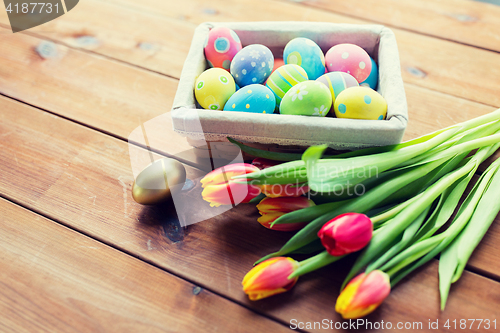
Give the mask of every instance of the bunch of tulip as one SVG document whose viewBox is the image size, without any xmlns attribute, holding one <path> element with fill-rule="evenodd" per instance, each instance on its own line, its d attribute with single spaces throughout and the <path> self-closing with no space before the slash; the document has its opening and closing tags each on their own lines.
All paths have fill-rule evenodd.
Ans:
<svg viewBox="0 0 500 333">
<path fill-rule="evenodd" d="M 243 290 L 254 300 L 290 290 L 300 276 L 329 264 L 353 252 L 362 250 L 346 278 L 335 308 L 344 318 L 359 318 L 375 310 L 389 294 L 392 287 L 408 274 L 441 253 L 439 269 L 442 306 L 444 308 L 451 283 L 458 280 L 470 256 L 500 210 L 500 202 L 497 198 L 500 192 L 500 160 L 495 161 L 482 175 L 463 203 L 458 204 L 479 165 L 494 153 L 500 146 L 500 109 L 489 114 L 398 145 L 365 149 L 339 155 L 323 156 L 326 146 L 312 146 L 301 156 L 260 151 L 230 140 L 252 155 L 289 162 L 258 168 L 239 174 L 233 173 L 227 181 L 249 189 L 258 188 L 260 192 L 273 196 L 277 191 L 268 189 L 272 186 L 293 188 L 299 203 L 285 205 L 272 199 L 290 200 L 290 197 L 265 198 L 258 206 L 262 216 L 263 225 L 274 230 L 298 230 L 281 249 L 262 258 L 243 280 Z M 300 262 L 285 256 L 295 253 L 313 253 L 324 250 Z M 304 189 L 309 190 L 320 204 L 305 203 Z M 359 186 L 363 187 L 363 194 L 343 195 Z M 442 230 L 458 207 L 458 212 L 446 229 Z"/>
</svg>

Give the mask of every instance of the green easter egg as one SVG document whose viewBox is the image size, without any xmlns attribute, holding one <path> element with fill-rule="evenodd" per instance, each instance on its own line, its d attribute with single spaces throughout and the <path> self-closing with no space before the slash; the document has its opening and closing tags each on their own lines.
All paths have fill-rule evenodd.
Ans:
<svg viewBox="0 0 500 333">
<path fill-rule="evenodd" d="M 305 81 L 292 87 L 284 96 L 280 105 L 280 114 L 296 115 L 317 116 L 323 117 L 327 115 L 332 105 L 332 97 L 330 91 L 323 83 L 316 81 Z"/>
</svg>

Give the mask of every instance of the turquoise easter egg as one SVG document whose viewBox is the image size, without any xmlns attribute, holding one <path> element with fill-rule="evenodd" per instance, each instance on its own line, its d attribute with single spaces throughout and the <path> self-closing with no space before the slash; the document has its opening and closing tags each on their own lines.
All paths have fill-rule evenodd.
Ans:
<svg viewBox="0 0 500 333">
<path fill-rule="evenodd" d="M 316 81 L 323 83 L 329 90 L 332 96 L 332 103 L 334 103 L 337 96 L 344 90 L 348 88 L 357 86 L 359 85 L 356 79 L 351 75 L 347 73 L 338 71 L 336 72 L 331 72 L 323 75 Z"/>
<path fill-rule="evenodd" d="M 301 66 L 306 72 L 309 80 L 314 80 L 316 79 L 325 73 L 325 57 L 320 47 L 313 41 L 307 38 L 300 37 L 290 40 L 285 47 L 283 57 L 285 64 L 295 64 Z"/>
<path fill-rule="evenodd" d="M 372 57 L 371 60 L 371 65 L 372 63 L 371 71 L 367 79 L 359 84 L 361 85 L 359 86 L 363 86 L 371 88 L 375 90 L 377 88 L 378 80 L 378 67 Z"/>
<path fill-rule="evenodd" d="M 251 84 L 243 87 L 231 96 L 225 105 L 224 111 L 234 111 L 258 113 L 262 113 L 266 114 L 273 113 L 276 103 L 275 97 L 272 91 L 265 86 L 258 84 Z"/>
<path fill-rule="evenodd" d="M 267 80 L 266 85 L 273 93 L 275 95 L 276 101 L 278 108 L 282 99 L 288 90 L 289 90 L 294 86 L 299 83 L 308 80 L 307 74 L 303 68 L 297 65 L 291 64 L 287 64 L 289 65 L 284 65 L 276 69 Z"/>
<path fill-rule="evenodd" d="M 284 96 L 280 105 L 280 114 L 297 115 L 318 116 L 323 117 L 327 115 L 332 105 L 332 99 L 330 91 L 323 83 L 316 81 L 305 81 L 293 86 Z"/>
</svg>

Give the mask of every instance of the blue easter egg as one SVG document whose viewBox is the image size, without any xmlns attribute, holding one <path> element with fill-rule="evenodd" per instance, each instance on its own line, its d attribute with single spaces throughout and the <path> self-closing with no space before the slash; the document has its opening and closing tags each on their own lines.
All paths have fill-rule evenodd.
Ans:
<svg viewBox="0 0 500 333">
<path fill-rule="evenodd" d="M 306 72 L 309 80 L 315 80 L 325 73 L 325 57 L 320 47 L 313 41 L 307 38 L 300 37 L 290 40 L 285 47 L 283 57 L 285 64 L 295 64 L 301 66 Z"/>
<path fill-rule="evenodd" d="M 273 92 L 268 87 L 258 84 L 251 84 L 243 87 L 231 96 L 225 105 L 224 111 L 234 111 L 258 113 L 273 113 L 275 108 L 276 101 Z"/>
<path fill-rule="evenodd" d="M 266 46 L 259 44 L 252 44 L 245 47 L 236 54 L 231 63 L 230 71 L 234 78 L 236 83 L 241 87 L 252 84 L 260 84 L 265 82 L 267 78 L 271 73 L 274 66 L 274 57 L 271 51 Z"/>
<path fill-rule="evenodd" d="M 375 90 L 376 90 L 378 82 L 378 67 L 374 60 L 370 56 L 372 66 L 371 71 L 367 79 L 360 83 L 360 86 L 363 86 L 371 88 Z"/>
</svg>

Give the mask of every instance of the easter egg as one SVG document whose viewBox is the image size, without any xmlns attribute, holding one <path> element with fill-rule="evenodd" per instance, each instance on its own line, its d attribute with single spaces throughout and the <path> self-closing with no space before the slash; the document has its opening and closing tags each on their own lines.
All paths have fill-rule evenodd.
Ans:
<svg viewBox="0 0 500 333">
<path fill-rule="evenodd" d="M 360 83 L 360 87 L 361 86 L 369 87 L 375 90 L 377 86 L 378 82 L 378 67 L 372 57 L 371 59 L 371 65 L 372 63 L 371 71 L 367 79 Z"/>
<path fill-rule="evenodd" d="M 320 47 L 313 41 L 307 38 L 299 37 L 300 38 L 295 38 L 288 42 L 284 50 L 283 58 L 286 64 L 295 64 L 301 66 L 306 72 L 309 79 L 313 81 L 325 73 L 325 57 Z"/>
<path fill-rule="evenodd" d="M 359 46 L 352 44 L 345 43 L 336 45 L 329 49 L 325 56 L 326 65 L 329 72 L 338 71 L 349 73 L 359 82 L 363 82 L 369 76 L 371 69 L 371 59 L 367 52 Z"/>
<path fill-rule="evenodd" d="M 329 90 L 332 96 L 332 107 L 336 98 L 341 92 L 350 87 L 354 87 L 359 85 L 357 81 L 354 77 L 347 73 L 343 72 L 331 72 L 321 76 L 317 81 L 323 83 Z"/>
<path fill-rule="evenodd" d="M 266 46 L 259 44 L 252 44 L 245 47 L 236 54 L 231 63 L 230 71 L 233 76 L 236 83 L 241 87 L 251 84 L 261 84 L 269 77 L 274 65 L 274 57 L 271 51 Z"/>
<path fill-rule="evenodd" d="M 169 158 L 163 158 L 155 161 L 139 173 L 132 186 L 132 196 L 136 202 L 145 205 L 159 204 L 170 199 L 172 195 L 172 191 L 175 191 L 182 187 L 186 179 L 186 171 L 183 165 L 176 160 Z"/>
<path fill-rule="evenodd" d="M 224 106 L 227 101 L 235 92 L 235 83 L 233 78 L 226 70 L 219 68 L 212 68 L 203 72 L 197 79 L 195 85 L 195 97 L 202 108 L 213 110 L 223 110 Z"/>
<path fill-rule="evenodd" d="M 332 104 L 332 99 L 331 94 L 327 87 L 324 84 L 317 81 L 304 81 L 292 87 L 284 96 L 280 105 L 280 114 L 297 115 L 317 116 L 324 117 L 329 111 Z"/>
<path fill-rule="evenodd" d="M 231 62 L 234 57 L 242 48 L 241 42 L 237 34 L 231 29 L 224 27 L 217 27 L 210 30 L 205 42 L 204 51 L 206 59 L 210 67 L 224 68 L 229 71 Z"/>
<path fill-rule="evenodd" d="M 387 103 L 383 96 L 371 88 L 365 87 L 352 87 L 341 92 L 337 97 L 334 104 L 335 115 L 339 118 L 365 119 L 374 120 L 382 120 L 386 117 L 387 111 Z"/>
<path fill-rule="evenodd" d="M 279 108 L 279 106 L 283 97 L 292 87 L 301 82 L 308 80 L 307 74 L 303 68 L 297 65 L 292 64 L 288 64 L 279 68 L 271 74 L 266 83 L 266 85 L 273 93 L 276 99 L 276 103 Z"/>
<path fill-rule="evenodd" d="M 252 84 L 244 87 L 231 96 L 224 108 L 224 111 L 237 111 L 268 114 L 274 112 L 276 102 L 273 94 L 271 90 L 265 86 L 258 84 Z"/>
</svg>

